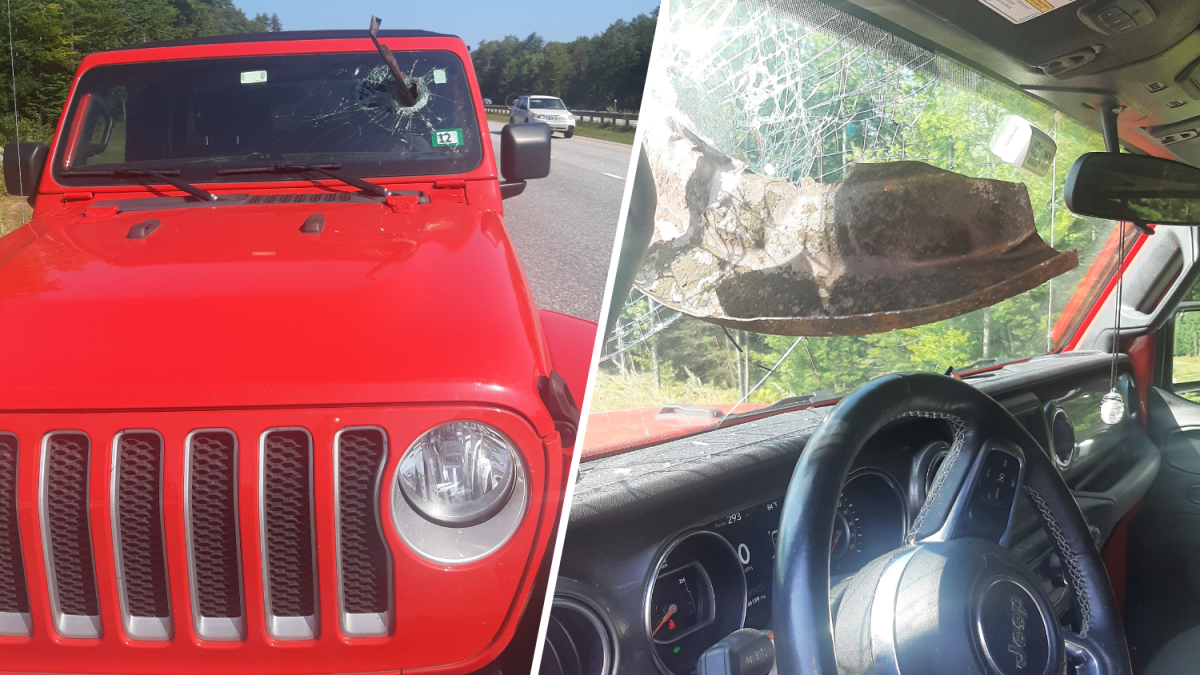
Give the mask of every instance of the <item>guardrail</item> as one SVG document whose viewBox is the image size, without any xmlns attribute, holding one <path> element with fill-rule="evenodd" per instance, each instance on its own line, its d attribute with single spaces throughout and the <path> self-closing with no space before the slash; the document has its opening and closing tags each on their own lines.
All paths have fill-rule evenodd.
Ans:
<svg viewBox="0 0 1200 675">
<path fill-rule="evenodd" d="M 570 111 L 578 121 L 583 121 L 602 124 L 606 121 L 611 121 L 614 125 L 629 126 L 636 126 L 638 121 L 639 113 L 618 113 L 603 111 L 577 110 Z M 492 105 L 484 107 L 486 111 L 493 114 L 506 115 L 510 114 L 510 107 Z"/>
</svg>

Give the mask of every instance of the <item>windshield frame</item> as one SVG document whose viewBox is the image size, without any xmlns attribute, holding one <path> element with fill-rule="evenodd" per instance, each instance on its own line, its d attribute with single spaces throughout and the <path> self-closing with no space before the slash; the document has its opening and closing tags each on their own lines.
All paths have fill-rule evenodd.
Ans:
<svg viewBox="0 0 1200 675">
<path fill-rule="evenodd" d="M 98 180 L 93 178 L 60 181 L 62 155 L 66 149 L 74 112 L 83 93 L 78 85 L 89 70 L 102 66 L 205 59 L 327 54 L 379 54 L 365 31 L 363 37 L 334 37 L 257 40 L 207 42 L 203 44 L 189 44 L 185 41 L 94 53 L 84 58 L 75 76 L 49 149 L 52 170 L 44 171 L 38 189 L 39 194 L 59 194 L 87 189 L 97 193 L 158 193 L 175 189 L 160 185 L 146 185 L 143 181 L 127 178 Z M 472 168 L 451 172 L 404 175 L 361 175 L 378 183 L 429 183 L 448 178 L 471 180 L 496 180 L 498 176 L 495 154 L 489 140 L 490 132 L 475 73 L 465 44 L 458 37 L 429 34 L 416 37 L 394 37 L 381 34 L 379 40 L 395 51 L 445 51 L 462 63 L 475 124 L 470 127 L 478 130 L 481 148 L 479 160 Z M 207 185 L 220 192 L 267 188 L 291 189 L 339 183 L 332 179 L 298 179 L 293 176 L 272 176 L 264 174 L 253 177 L 234 176 L 224 180 L 217 178 L 190 181 L 195 185 Z"/>
</svg>

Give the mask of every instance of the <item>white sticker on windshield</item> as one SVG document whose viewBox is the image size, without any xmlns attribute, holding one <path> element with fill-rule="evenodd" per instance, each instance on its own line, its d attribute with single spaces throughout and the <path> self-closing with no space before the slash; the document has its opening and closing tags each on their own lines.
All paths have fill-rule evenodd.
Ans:
<svg viewBox="0 0 1200 675">
<path fill-rule="evenodd" d="M 262 83 L 267 81 L 267 71 L 263 70 L 258 71 L 252 71 L 242 72 L 240 75 L 240 80 L 242 84 Z"/>
<path fill-rule="evenodd" d="M 433 69 L 434 84 L 444 84 L 447 80 L 446 75 L 446 71 L 443 69 Z"/>
<path fill-rule="evenodd" d="M 1052 10 L 1072 3 L 1075 0 L 979 0 L 984 4 L 1003 16 L 1014 24 L 1019 24 L 1039 16 Z"/>
</svg>

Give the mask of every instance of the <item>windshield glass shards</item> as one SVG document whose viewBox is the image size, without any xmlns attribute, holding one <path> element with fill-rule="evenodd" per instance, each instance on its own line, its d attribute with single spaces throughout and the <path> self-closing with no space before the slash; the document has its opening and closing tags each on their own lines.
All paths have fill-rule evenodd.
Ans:
<svg viewBox="0 0 1200 675">
<path fill-rule="evenodd" d="M 53 166 L 56 178 L 66 186 L 137 183 L 131 175 L 119 172 L 102 180 L 73 172 L 121 168 L 178 168 L 180 179 L 191 183 L 247 180 L 245 176 L 224 169 L 270 163 L 304 165 L 338 163 L 342 174 L 358 177 L 410 176 L 460 173 L 474 169 L 482 161 L 482 144 L 471 91 L 461 60 L 449 51 L 401 51 L 393 52 L 415 96 L 411 107 L 398 100 L 393 76 L 376 51 L 368 52 L 202 59 L 100 66 L 83 73 L 69 111 Z M 295 180 L 294 174 L 262 174 L 262 180 Z"/>
<path fill-rule="evenodd" d="M 529 102 L 529 109 L 542 109 L 565 110 L 566 108 L 562 101 L 556 98 L 531 98 Z"/>
<path fill-rule="evenodd" d="M 925 50 L 815 0 L 670 0 L 669 24 L 659 25 L 657 53 L 649 75 L 642 122 L 647 140 L 656 124 L 673 123 L 690 145 L 711 148 L 739 174 L 713 159 L 709 176 L 754 177 L 779 189 L 744 190 L 731 196 L 717 179 L 709 192 L 698 181 L 686 182 L 686 209 L 667 213 L 660 193 L 650 249 L 602 355 L 594 389 L 584 450 L 714 425 L 726 414 L 753 411 L 784 400 L 794 406 L 830 401 L 877 376 L 896 371 L 970 371 L 1062 349 L 1106 277 L 1093 271 L 1116 259 L 1114 222 L 1074 215 L 1064 206 L 1063 190 L 1070 165 L 1083 153 L 1104 149 L 1101 137 L 1072 117 L 946 57 Z M 725 284 L 710 283 L 716 263 L 743 266 L 787 236 L 800 243 L 828 234 L 821 230 L 781 230 L 779 194 L 804 187 L 828 190 L 865 168 L 877 170 L 889 163 L 922 163 L 927 172 L 953 172 L 970 180 L 1006 181 L 1029 194 L 1025 208 L 1040 239 L 1059 251 L 1077 250 L 1079 267 L 1001 302 L 953 318 L 881 332 L 780 334 L 713 323 L 684 313 L 682 293 L 663 292 L 708 283 L 714 300 L 767 297 L 772 266 Z M 994 132 L 1014 114 L 1043 131 L 1058 147 L 1040 176 L 1005 163 L 988 146 Z M 780 297 L 837 307 L 849 299 L 844 293 L 798 286 Z M 892 246 L 877 256 L 881 267 L 902 258 L 901 246 Z M 960 272 L 945 266 L 931 282 L 953 284 Z M 663 155 L 682 159 L 682 139 Z M 924 242 L 931 248 L 946 243 L 931 233 Z M 753 207 L 733 212 L 731 198 Z"/>
</svg>

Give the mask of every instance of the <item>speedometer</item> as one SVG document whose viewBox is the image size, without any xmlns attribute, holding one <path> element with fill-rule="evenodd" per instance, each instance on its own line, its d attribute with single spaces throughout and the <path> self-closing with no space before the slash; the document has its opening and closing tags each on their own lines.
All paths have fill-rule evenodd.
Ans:
<svg viewBox="0 0 1200 675">
<path fill-rule="evenodd" d="M 726 539 L 712 532 L 695 532 L 679 539 L 669 546 L 660 559 L 648 590 L 645 612 L 647 634 L 660 669 L 672 675 L 686 675 L 695 671 L 697 660 L 705 650 L 730 633 L 742 627 L 746 608 L 746 583 L 738 553 Z"/>
</svg>

